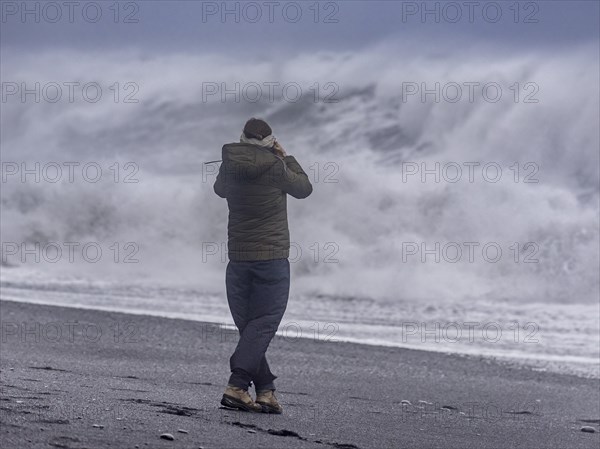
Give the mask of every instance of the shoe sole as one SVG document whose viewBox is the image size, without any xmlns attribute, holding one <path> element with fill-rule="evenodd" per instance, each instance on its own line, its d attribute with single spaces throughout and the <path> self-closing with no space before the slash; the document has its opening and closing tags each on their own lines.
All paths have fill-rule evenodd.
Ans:
<svg viewBox="0 0 600 449">
<path fill-rule="evenodd" d="M 249 406 L 237 399 L 233 397 L 224 394 L 221 400 L 221 405 L 231 408 L 244 411 L 257 413 L 261 413 L 262 410 L 257 410 Z M 261 404 L 261 408 L 265 408 L 262 406 Z"/>
<path fill-rule="evenodd" d="M 280 409 L 275 408 L 268 404 L 260 402 L 257 402 L 257 404 L 261 405 L 262 409 L 262 413 L 278 414 L 282 414 L 282 410 Z"/>
</svg>

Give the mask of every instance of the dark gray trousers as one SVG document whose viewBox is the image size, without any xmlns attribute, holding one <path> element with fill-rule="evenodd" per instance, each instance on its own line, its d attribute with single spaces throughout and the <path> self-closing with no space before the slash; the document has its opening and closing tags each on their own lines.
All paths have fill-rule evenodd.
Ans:
<svg viewBox="0 0 600 449">
<path fill-rule="evenodd" d="M 277 377 L 271 371 L 265 355 L 269 345 L 277 330 L 287 306 L 290 284 L 290 266 L 287 258 L 262 261 L 229 261 L 226 271 L 226 288 L 229 307 L 240 336 L 236 349 L 230 359 L 231 375 L 228 383 L 246 390 L 253 381 L 256 390 L 276 389 L 273 382 Z"/>
</svg>

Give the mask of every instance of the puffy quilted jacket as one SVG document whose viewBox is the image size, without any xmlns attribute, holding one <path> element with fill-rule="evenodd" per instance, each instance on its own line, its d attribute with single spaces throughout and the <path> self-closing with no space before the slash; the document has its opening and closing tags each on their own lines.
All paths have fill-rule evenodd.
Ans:
<svg viewBox="0 0 600 449">
<path fill-rule="evenodd" d="M 229 209 L 228 232 L 228 254 L 231 261 L 269 260 L 289 257 L 290 242 L 287 215 L 287 194 L 299 199 L 308 197 L 312 192 L 312 186 L 306 174 L 293 156 L 278 157 L 270 149 L 245 143 L 233 143 L 222 146 L 222 162 L 214 187 L 215 194 L 227 199 Z"/>
</svg>

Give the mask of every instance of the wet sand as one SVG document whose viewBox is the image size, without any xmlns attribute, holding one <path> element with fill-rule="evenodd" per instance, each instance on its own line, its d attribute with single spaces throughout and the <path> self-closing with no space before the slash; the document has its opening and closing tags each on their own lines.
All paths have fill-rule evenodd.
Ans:
<svg viewBox="0 0 600 449">
<path fill-rule="evenodd" d="M 600 381 L 505 364 L 489 359 L 348 343 L 277 337 L 268 352 L 272 369 L 277 375 L 278 396 L 284 408 L 284 415 L 253 414 L 223 409 L 219 403 L 228 375 L 228 359 L 237 341 L 236 334 L 209 323 L 117 313 L 0 301 L 2 328 L 0 355 L 0 446 L 5 449 L 38 448 L 323 448 L 594 448 L 600 446 Z M 596 433 L 581 432 L 582 426 L 590 426 Z M 175 437 L 173 441 L 160 438 L 165 432 Z"/>
</svg>

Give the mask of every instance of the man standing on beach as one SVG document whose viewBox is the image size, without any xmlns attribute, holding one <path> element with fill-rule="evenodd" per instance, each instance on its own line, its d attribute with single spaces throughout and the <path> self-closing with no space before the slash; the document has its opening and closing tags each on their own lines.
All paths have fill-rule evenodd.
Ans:
<svg viewBox="0 0 600 449">
<path fill-rule="evenodd" d="M 298 199 L 307 198 L 312 192 L 312 186 L 306 174 L 293 156 L 288 155 L 272 134 L 271 128 L 264 120 L 252 118 L 246 123 L 239 143 L 225 144 L 222 149 L 222 162 L 214 187 L 215 194 L 227 199 L 229 210 L 228 235 L 228 251 L 229 261 L 226 271 L 226 288 L 229 307 L 240 336 L 236 349 L 230 359 L 231 376 L 221 401 L 221 405 L 247 411 L 273 413 L 282 413 L 282 408 L 274 394 L 276 376 L 271 372 L 265 355 L 268 347 L 277 330 L 287 306 L 290 282 L 289 250 L 290 246 L 287 216 L 287 193 Z M 256 391 L 256 402 L 247 391 L 253 381 Z"/>
</svg>

